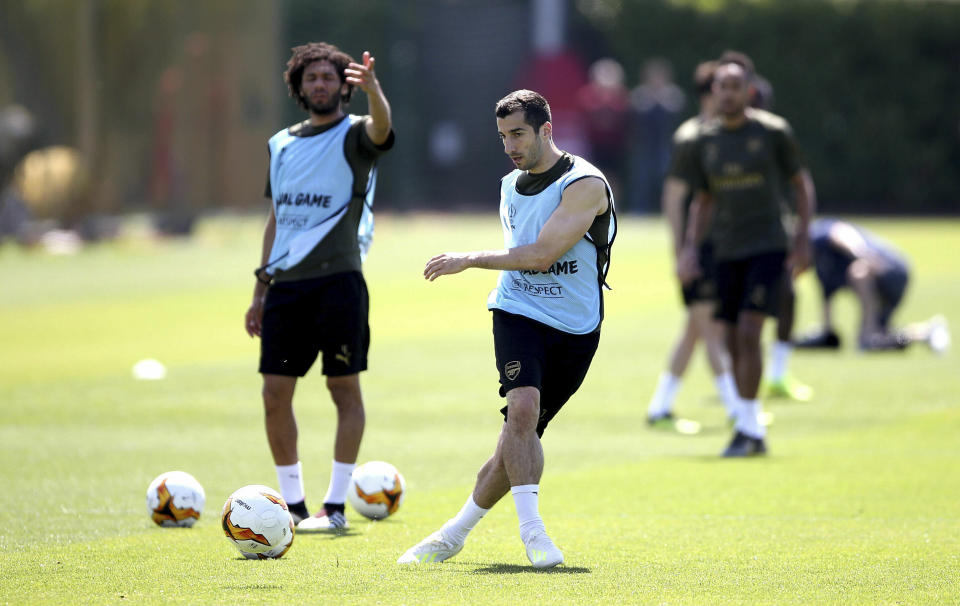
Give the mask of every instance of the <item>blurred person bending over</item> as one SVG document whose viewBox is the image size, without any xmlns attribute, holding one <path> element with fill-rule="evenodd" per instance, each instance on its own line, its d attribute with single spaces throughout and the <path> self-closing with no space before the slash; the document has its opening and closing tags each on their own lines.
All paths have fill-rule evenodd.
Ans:
<svg viewBox="0 0 960 606">
<path fill-rule="evenodd" d="M 378 157 L 394 145 L 390 107 L 374 72 L 374 58 L 366 51 L 360 64 L 333 45 L 320 42 L 295 47 L 284 76 L 291 96 L 308 114 L 308 118 L 275 134 L 268 142 L 270 157 L 266 194 L 273 202 L 264 233 L 261 262 L 251 304 L 244 319 L 248 334 L 262 338 L 259 371 L 262 375 L 266 431 L 281 491 L 300 530 L 342 529 L 348 525 L 343 511 L 347 488 L 357 458 L 365 423 L 365 417 L 358 373 L 367 369 L 369 300 L 360 264 L 372 237 L 372 202 Z M 338 415 L 331 477 L 322 508 L 311 518 L 306 505 L 293 400 L 297 379 L 307 373 L 322 350 L 322 372 Z M 347 114 L 344 109 L 356 87 L 366 93 L 370 115 Z"/>
<path fill-rule="evenodd" d="M 834 293 L 843 288 L 850 288 L 858 299 L 861 317 L 857 344 L 862 351 L 903 350 L 912 343 L 925 342 L 935 353 L 944 353 L 950 346 L 950 336 L 944 317 L 938 315 L 925 322 L 911 323 L 900 329 L 891 328 L 892 315 L 903 299 L 909 279 L 909 267 L 904 255 L 893 246 L 855 224 L 835 219 L 819 219 L 810 225 L 810 234 L 815 270 L 822 292 L 822 329 L 797 341 L 797 348 L 814 348 L 837 349 L 842 342 L 834 327 L 831 304 Z"/>
<path fill-rule="evenodd" d="M 460 552 L 472 527 L 505 495 L 511 492 L 518 514 L 520 535 L 531 563 L 538 568 L 548 568 L 563 562 L 563 555 L 548 535 L 539 512 L 538 495 L 544 460 L 540 438 L 548 424 L 582 384 L 599 342 L 603 308 L 602 294 L 616 223 L 612 191 L 603 173 L 582 158 L 559 150 L 553 140 L 550 107 L 540 94 L 521 89 L 504 97 L 496 105 L 497 128 L 505 151 L 517 168 L 501 179 L 500 215 L 506 248 L 500 250 L 439 254 L 428 261 L 423 274 L 429 280 L 474 268 L 500 270 L 498 283 L 487 302 L 492 311 L 495 357 L 500 376 L 500 395 L 507 400 L 501 412 L 505 418 L 493 456 L 479 470 L 473 492 L 457 515 L 399 557 L 399 564 L 423 564 L 444 561 Z"/>
<path fill-rule="evenodd" d="M 689 225 L 679 267 L 681 278 L 687 283 L 701 273 L 696 253 L 711 218 L 716 264 L 715 271 L 719 303 L 717 316 L 723 321 L 740 400 L 733 439 L 722 455 L 735 458 L 766 453 L 766 430 L 760 421 L 762 407 L 757 395 L 763 370 L 761 335 L 766 315 L 776 316 L 784 271 L 801 272 L 809 263 L 809 242 L 805 235 L 810 220 L 809 195 L 792 131 L 784 118 L 749 107 L 751 72 L 739 61 L 722 57 L 716 70 L 712 89 L 719 119 L 702 125 L 689 153 L 686 172 L 697 193 L 689 211 Z M 798 236 L 788 257 L 789 242 L 782 221 L 783 183 L 789 182 L 794 191 L 798 215 Z"/>
<path fill-rule="evenodd" d="M 716 288 L 713 272 L 713 243 L 708 229 L 697 251 L 701 274 L 687 283 L 680 283 L 686 312 L 683 332 L 673 347 L 667 369 L 660 375 L 656 390 L 648 405 L 647 420 L 652 427 L 673 429 L 681 433 L 697 433 L 700 428 L 697 422 L 676 417 L 673 413 L 674 401 L 698 340 L 703 340 L 708 360 L 715 377 L 716 388 L 730 418 L 735 418 L 739 406 L 737 393 L 723 336 L 722 324 L 714 318 L 716 303 Z M 688 211 L 692 196 L 690 185 L 684 178 L 685 154 L 689 153 L 701 124 L 715 116 L 715 109 L 711 93 L 716 61 L 706 61 L 698 65 L 694 73 L 694 83 L 699 96 L 700 113 L 684 122 L 676 131 L 673 138 L 673 157 L 669 173 L 663 185 L 662 207 L 671 230 L 675 257 L 678 263 L 683 245 Z"/>
</svg>

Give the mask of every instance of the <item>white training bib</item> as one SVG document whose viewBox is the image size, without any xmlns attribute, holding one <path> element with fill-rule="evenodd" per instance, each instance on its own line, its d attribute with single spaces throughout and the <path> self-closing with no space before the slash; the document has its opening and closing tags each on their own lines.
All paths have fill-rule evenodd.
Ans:
<svg viewBox="0 0 960 606">
<path fill-rule="evenodd" d="M 488 298 L 488 308 L 525 316 L 562 331 L 573 334 L 586 334 L 595 331 L 602 320 L 601 291 L 602 283 L 596 246 L 586 235 L 544 272 L 529 270 L 500 271 L 497 287 Z M 506 248 L 513 248 L 534 243 L 544 225 L 559 205 L 564 189 L 574 182 L 584 178 L 600 178 L 606 186 L 611 216 L 608 242 L 612 242 L 612 234 L 615 230 L 612 192 L 603 174 L 595 167 L 580 157 L 571 155 L 574 161 L 572 168 L 538 194 L 525 195 L 518 192 L 516 186 L 517 180 L 523 172 L 515 169 L 501 180 L 500 213 Z"/>
</svg>

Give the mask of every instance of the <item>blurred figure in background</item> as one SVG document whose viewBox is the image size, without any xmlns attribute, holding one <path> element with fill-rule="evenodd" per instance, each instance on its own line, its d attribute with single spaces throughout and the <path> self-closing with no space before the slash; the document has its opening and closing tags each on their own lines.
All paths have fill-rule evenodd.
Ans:
<svg viewBox="0 0 960 606">
<path fill-rule="evenodd" d="M 909 268 L 905 256 L 893 246 L 855 224 L 835 219 L 819 219 L 810 225 L 810 236 L 816 273 L 823 294 L 822 305 L 822 329 L 797 341 L 797 348 L 838 349 L 842 342 L 834 327 L 831 305 L 833 295 L 842 288 L 850 288 L 858 299 L 861 316 L 857 346 L 864 351 L 879 351 L 902 350 L 914 343 L 926 343 L 935 353 L 942 354 L 949 348 L 951 339 L 945 319 L 938 315 L 925 322 L 911 323 L 900 329 L 891 327 L 892 315 L 903 299 L 909 279 Z"/>
<path fill-rule="evenodd" d="M 813 389 L 798 379 L 788 370 L 793 348 L 792 336 L 795 321 L 796 293 L 792 274 L 786 273 L 780 294 L 780 305 L 776 325 L 776 338 L 768 353 L 769 358 L 765 379 L 767 396 L 773 398 L 787 398 L 799 401 L 810 401 L 813 396 Z M 773 85 L 762 75 L 754 73 L 751 83 L 751 107 L 772 112 L 774 97 Z M 785 182 L 784 189 L 788 194 L 784 200 L 784 224 L 790 242 L 795 241 L 797 220 L 795 204 L 790 194 L 792 189 Z M 808 169 L 803 167 L 802 172 L 810 197 L 809 203 L 811 215 L 815 213 L 816 205 L 816 194 L 813 179 Z M 744 53 L 734 53 L 746 65 L 753 69 L 753 61 Z"/>
<path fill-rule="evenodd" d="M 578 92 L 588 81 L 586 65 L 579 54 L 571 48 L 559 47 L 536 53 L 518 73 L 515 79 L 515 88 L 534 90 L 551 100 L 551 111 L 555 125 L 553 135 L 554 140 L 558 147 L 576 155 L 589 155 L 589 142 L 585 126 L 582 122 L 578 102 Z"/>
<path fill-rule="evenodd" d="M 681 286 L 686 313 L 683 332 L 672 349 L 667 368 L 660 376 L 655 392 L 648 405 L 647 420 L 651 427 L 673 429 L 681 433 L 690 434 L 699 432 L 700 424 L 695 421 L 676 417 L 673 413 L 673 404 L 697 342 L 703 339 L 708 360 L 714 375 L 717 391 L 726 408 L 728 417 L 734 418 L 737 410 L 738 397 L 722 332 L 722 324 L 714 318 L 716 303 L 716 288 L 713 272 L 713 248 L 712 237 L 708 231 L 698 249 L 698 258 L 702 272 L 700 276 Z M 684 122 L 673 135 L 673 159 L 663 187 L 662 204 L 664 214 L 670 227 L 675 258 L 678 263 L 687 224 L 687 214 L 693 191 L 681 171 L 687 154 L 701 124 L 715 116 L 715 107 L 711 92 L 717 61 L 707 61 L 699 64 L 694 71 L 694 85 L 698 95 L 700 113 Z"/>
<path fill-rule="evenodd" d="M 28 237 L 28 224 L 31 218 L 31 213 L 20 191 L 13 184 L 16 168 L 26 154 L 35 146 L 36 134 L 35 121 L 30 111 L 20 105 L 11 105 L 0 109 L 0 243 L 7 237 L 12 237 L 25 244 Z"/>
<path fill-rule="evenodd" d="M 725 52 L 716 68 L 712 90 L 719 117 L 701 126 L 687 156 L 685 172 L 696 193 L 689 212 L 689 226 L 678 269 L 684 283 L 700 275 L 697 249 L 712 219 L 718 301 L 717 315 L 725 324 L 725 335 L 740 398 L 733 438 L 722 456 L 739 457 L 765 454 L 766 429 L 761 422 L 762 408 L 758 393 L 763 370 L 762 331 L 766 315 L 777 316 L 784 272 L 800 273 L 809 265 L 810 251 L 806 231 L 809 224 L 811 195 L 802 174 L 802 164 L 792 130 L 784 118 L 749 107 L 752 70 L 735 56 Z M 783 184 L 788 182 L 794 191 L 798 216 L 798 235 L 791 248 L 783 223 Z"/>
<path fill-rule="evenodd" d="M 655 57 L 645 62 L 641 70 L 641 83 L 630 92 L 630 101 L 633 113 L 632 144 L 630 175 L 629 211 L 648 213 L 655 212 L 661 197 L 663 182 L 670 165 L 673 132 L 680 121 L 680 113 L 685 103 L 685 96 L 681 88 L 674 83 L 671 64 L 664 59 Z"/>
<path fill-rule="evenodd" d="M 580 120 L 585 126 L 591 160 L 605 175 L 610 183 L 615 195 L 620 195 L 628 150 L 629 92 L 624 83 L 624 71 L 620 63 L 610 57 L 596 60 L 590 67 L 588 73 L 589 81 L 577 91 L 577 104 L 581 116 Z"/>
</svg>

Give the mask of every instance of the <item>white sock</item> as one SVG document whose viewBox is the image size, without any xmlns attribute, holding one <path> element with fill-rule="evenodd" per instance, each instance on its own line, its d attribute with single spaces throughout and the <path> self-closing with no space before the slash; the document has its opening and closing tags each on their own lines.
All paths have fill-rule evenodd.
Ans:
<svg viewBox="0 0 960 606">
<path fill-rule="evenodd" d="M 793 349 L 792 345 L 788 342 L 777 340 L 772 347 L 770 367 L 768 377 L 770 381 L 775 382 L 783 380 L 786 376 L 789 359 Z"/>
<path fill-rule="evenodd" d="M 666 371 L 660 374 L 657 387 L 648 407 L 648 416 L 652 418 L 659 417 L 671 412 L 674 400 L 677 392 L 681 384 L 681 378 L 677 377 L 668 371 Z"/>
<path fill-rule="evenodd" d="M 458 514 L 449 520 L 442 526 L 441 531 L 446 538 L 458 544 L 464 543 L 469 533 L 478 522 L 490 510 L 481 508 L 475 503 L 471 494 Z"/>
<path fill-rule="evenodd" d="M 356 465 L 355 463 L 342 463 L 334 460 L 332 464 L 331 478 L 328 486 L 328 490 L 324 499 L 324 503 L 341 504 L 345 503 L 346 496 L 352 472 Z"/>
<path fill-rule="evenodd" d="M 511 487 L 511 491 L 518 515 L 521 538 L 526 543 L 537 531 L 544 532 L 545 527 L 538 509 L 538 497 L 539 487 L 536 483 L 528 485 L 520 485 Z"/>
<path fill-rule="evenodd" d="M 766 435 L 766 428 L 760 423 L 759 416 L 762 411 L 762 406 L 759 399 L 755 398 L 753 399 L 741 399 L 741 412 L 737 416 L 735 427 L 737 430 L 753 438 L 764 438 Z"/>
<path fill-rule="evenodd" d="M 276 465 L 276 471 L 281 495 L 287 503 L 296 503 L 304 501 L 304 486 L 302 474 L 302 465 L 300 461 L 291 465 Z"/>
<path fill-rule="evenodd" d="M 739 396 L 734 378 L 731 372 L 729 371 L 715 377 L 715 384 L 719 395 L 726 409 L 729 418 L 736 418 L 739 406 Z"/>
</svg>

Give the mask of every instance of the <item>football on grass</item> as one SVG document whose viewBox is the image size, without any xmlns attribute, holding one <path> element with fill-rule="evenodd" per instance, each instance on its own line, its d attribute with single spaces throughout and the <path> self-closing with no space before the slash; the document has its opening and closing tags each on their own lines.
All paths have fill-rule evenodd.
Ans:
<svg viewBox="0 0 960 606">
<path fill-rule="evenodd" d="M 190 527 L 197 521 L 202 513 L 205 503 L 205 495 L 204 490 L 198 481 L 190 474 L 182 471 L 171 471 L 159 475 L 150 484 L 146 493 L 146 501 L 148 512 L 155 523 L 163 527 Z"/>
<path fill-rule="evenodd" d="M 239 489 L 229 496 L 223 508 L 221 519 L 223 532 L 233 545 L 248 559 L 272 559 L 282 557 L 291 546 L 294 536 L 294 524 L 286 503 L 280 494 L 267 486 L 259 485 L 250 485 Z"/>
<path fill-rule="evenodd" d="M 371 461 L 356 467 L 352 474 L 347 496 L 352 507 L 360 514 L 370 519 L 383 519 L 395 513 L 403 502 L 405 493 L 405 480 L 398 470 L 391 464 L 380 461 Z"/>
</svg>

